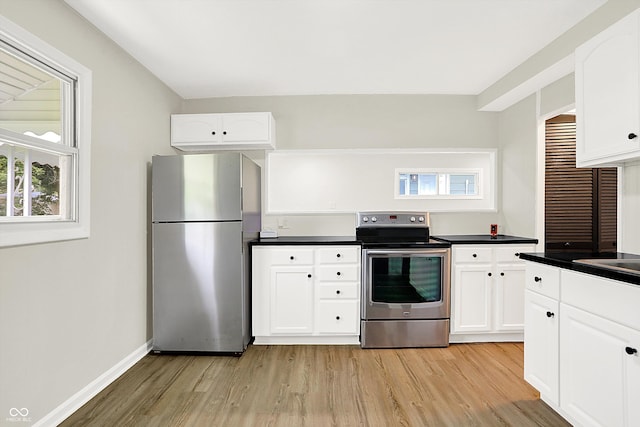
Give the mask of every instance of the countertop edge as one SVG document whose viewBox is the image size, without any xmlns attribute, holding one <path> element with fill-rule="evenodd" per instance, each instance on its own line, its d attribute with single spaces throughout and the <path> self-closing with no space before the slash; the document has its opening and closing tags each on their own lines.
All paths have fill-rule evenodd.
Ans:
<svg viewBox="0 0 640 427">
<path fill-rule="evenodd" d="M 435 235 L 430 238 L 440 241 L 447 242 L 453 245 L 462 244 L 537 244 L 539 239 L 516 236 L 506 235 L 497 235 L 495 238 L 489 235 Z"/>
<path fill-rule="evenodd" d="M 279 236 L 281 237 L 269 238 L 262 238 L 249 241 L 249 246 L 283 246 L 288 245 L 292 246 L 311 245 L 356 245 L 360 246 L 362 242 L 351 236 Z"/>
<path fill-rule="evenodd" d="M 526 261 L 535 262 L 565 269 L 592 275 L 608 279 L 620 281 L 636 285 L 640 285 L 640 277 L 632 274 L 629 274 L 595 266 L 591 266 L 580 264 L 576 264 L 569 260 L 556 258 L 545 253 L 521 253 L 520 258 Z M 587 258 L 587 256 L 582 256 L 582 258 Z"/>
</svg>

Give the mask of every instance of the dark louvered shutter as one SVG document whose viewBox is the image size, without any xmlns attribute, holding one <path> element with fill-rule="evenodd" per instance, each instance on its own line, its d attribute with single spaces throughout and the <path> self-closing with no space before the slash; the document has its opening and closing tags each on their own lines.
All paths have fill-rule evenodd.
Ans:
<svg viewBox="0 0 640 427">
<path fill-rule="evenodd" d="M 575 167 L 575 115 L 562 115 L 546 121 L 545 186 L 545 234 L 546 250 L 587 252 L 596 251 L 616 251 L 616 200 L 617 172 L 616 168 L 596 169 Z"/>
</svg>

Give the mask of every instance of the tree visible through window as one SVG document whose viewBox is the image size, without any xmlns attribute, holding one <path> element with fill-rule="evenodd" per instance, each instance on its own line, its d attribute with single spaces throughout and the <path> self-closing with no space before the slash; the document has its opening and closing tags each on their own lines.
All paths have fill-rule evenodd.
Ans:
<svg viewBox="0 0 640 427">
<path fill-rule="evenodd" d="M 7 216 L 8 210 L 13 211 L 13 215 L 19 216 L 30 215 L 59 215 L 60 167 L 45 163 L 43 164 L 35 162 L 31 164 L 31 192 L 26 195 L 32 199 L 26 206 L 30 208 L 30 212 L 24 212 L 25 206 L 24 182 L 26 178 L 24 165 L 24 161 L 16 160 L 14 164 L 13 183 L 13 199 L 8 201 L 6 192 L 0 194 L 0 216 Z M 0 154 L 0 188 L 7 188 L 8 182 L 8 158 Z"/>
</svg>

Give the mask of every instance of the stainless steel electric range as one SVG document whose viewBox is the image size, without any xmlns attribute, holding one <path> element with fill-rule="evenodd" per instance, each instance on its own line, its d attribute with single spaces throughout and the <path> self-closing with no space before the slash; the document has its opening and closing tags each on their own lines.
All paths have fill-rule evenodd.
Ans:
<svg viewBox="0 0 640 427">
<path fill-rule="evenodd" d="M 362 260 L 361 347 L 366 348 L 444 347 L 449 345 L 450 293 L 451 256 L 449 244 L 429 239 L 429 214 L 424 212 L 359 212 L 357 220 L 356 237 L 363 243 Z"/>
</svg>

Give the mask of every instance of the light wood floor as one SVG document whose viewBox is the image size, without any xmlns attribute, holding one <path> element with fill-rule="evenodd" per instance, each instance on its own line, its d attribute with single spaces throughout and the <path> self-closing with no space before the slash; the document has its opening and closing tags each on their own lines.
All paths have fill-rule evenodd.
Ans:
<svg viewBox="0 0 640 427">
<path fill-rule="evenodd" d="M 62 426 L 327 426 L 569 426 L 559 416 L 539 399 L 535 390 L 523 381 L 523 345 L 519 343 L 496 344 L 456 344 L 446 348 L 365 350 L 355 346 L 250 346 L 242 357 L 171 355 L 148 355 L 64 422 Z"/>
</svg>

